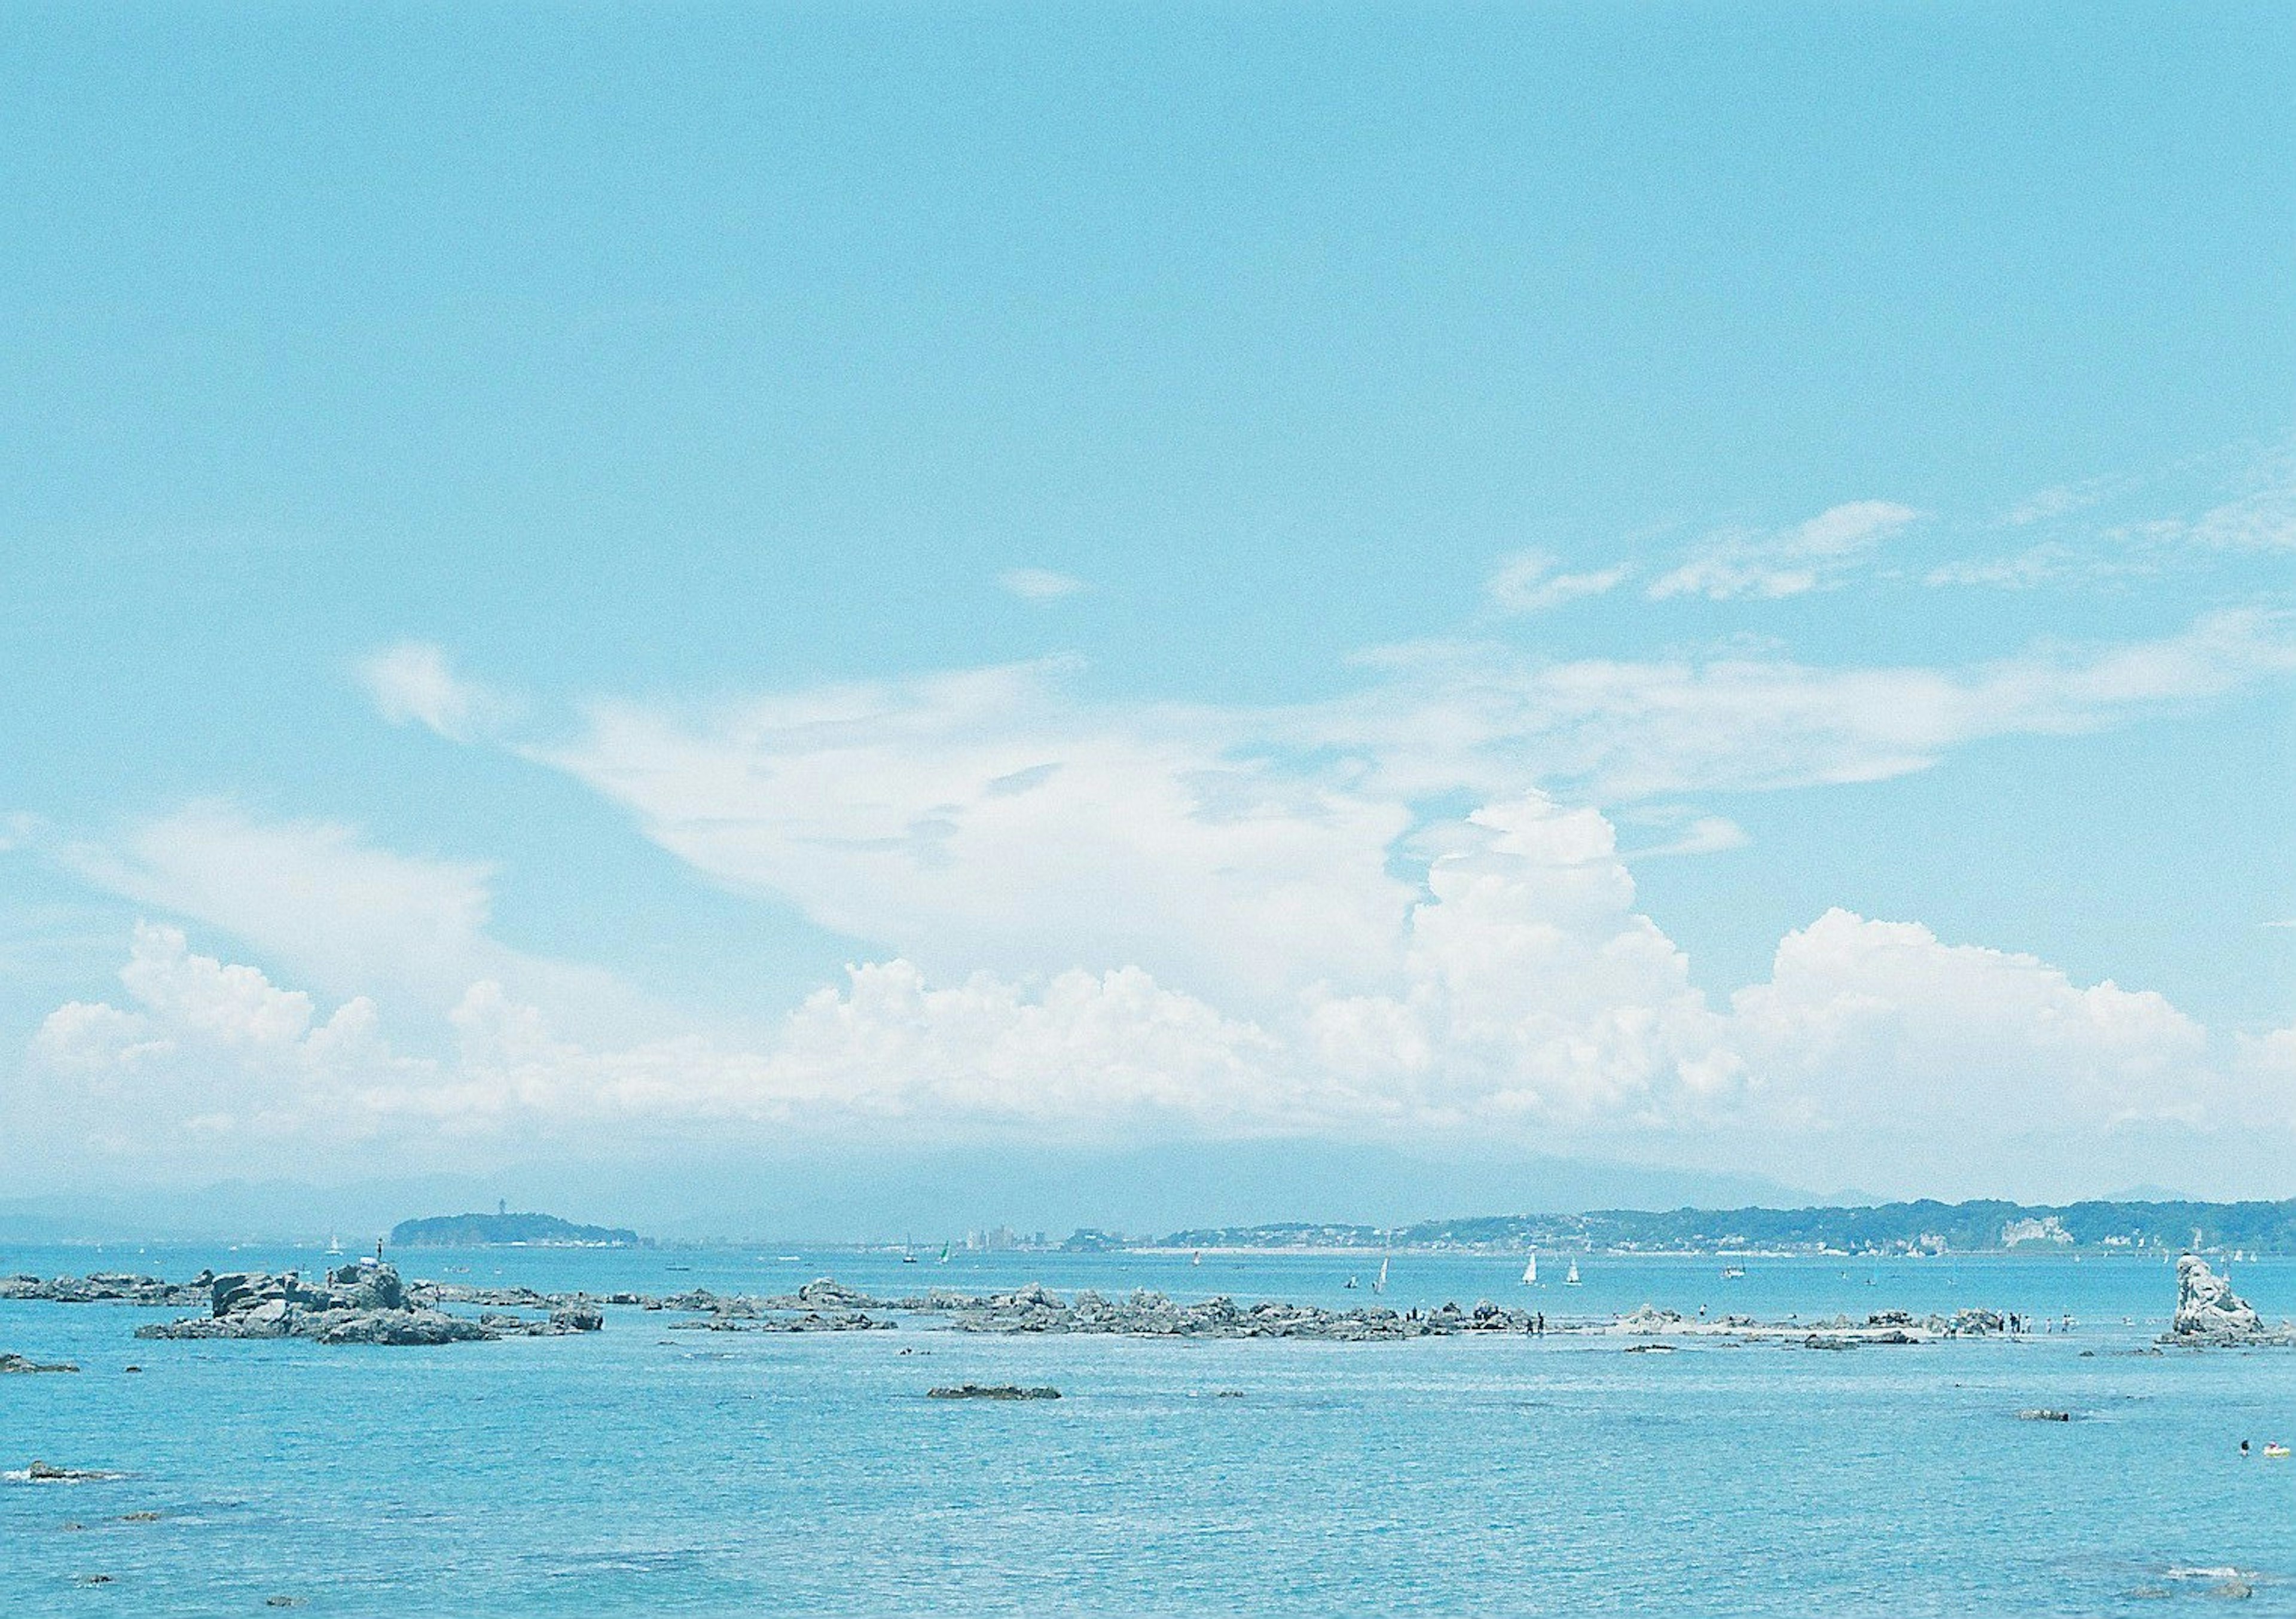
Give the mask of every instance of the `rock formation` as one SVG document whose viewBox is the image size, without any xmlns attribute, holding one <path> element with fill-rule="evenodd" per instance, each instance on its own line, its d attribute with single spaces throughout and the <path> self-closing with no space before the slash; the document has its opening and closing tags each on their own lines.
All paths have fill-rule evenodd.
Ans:
<svg viewBox="0 0 2296 1619">
<path fill-rule="evenodd" d="M 29 1274 L 0 1277 L 0 1299 L 61 1303 L 121 1303 L 147 1307 L 195 1307 L 207 1302 L 213 1280 L 212 1272 L 206 1271 L 186 1283 L 169 1283 L 156 1278 L 124 1273 L 94 1273 L 84 1278 L 65 1276 L 46 1280 Z"/>
<path fill-rule="evenodd" d="M 139 1329 L 136 1337 L 147 1338 L 309 1339 L 326 1345 L 428 1345 L 526 1335 L 594 1331 L 603 1324 L 603 1315 L 594 1308 L 572 1304 L 554 1311 L 546 1321 L 504 1315 L 475 1321 L 434 1309 L 413 1298 L 393 1266 L 352 1264 L 331 1273 L 319 1285 L 305 1284 L 297 1274 L 234 1273 L 214 1278 L 209 1288 L 209 1315 Z"/>
<path fill-rule="evenodd" d="M 2199 1254 L 2185 1254 L 2177 1263 L 2177 1312 L 2162 1344 L 2296 1344 L 2296 1334 L 2267 1327 L 2244 1298 L 2232 1289 L 2232 1283 L 2214 1271 Z"/>
</svg>

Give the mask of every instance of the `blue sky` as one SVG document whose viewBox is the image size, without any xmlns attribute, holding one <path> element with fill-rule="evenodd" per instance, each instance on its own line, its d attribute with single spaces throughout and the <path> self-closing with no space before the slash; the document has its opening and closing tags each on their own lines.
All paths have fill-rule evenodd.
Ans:
<svg viewBox="0 0 2296 1619">
<path fill-rule="evenodd" d="M 55 1177 L 123 1183 L 187 1174 L 186 1140 L 250 1170 L 327 1154 L 367 1171 L 761 1142 L 1469 1141 L 1494 1153 L 1573 1152 L 1911 1191 L 2091 1191 L 2142 1180 L 2272 1192 L 2296 1122 L 2295 666 L 2296 121 L 2285 106 L 2296 39 L 2272 7 L 899 8 L 257 7 L 20 10 L 0 62 L 0 1086 L 20 1159 Z"/>
</svg>

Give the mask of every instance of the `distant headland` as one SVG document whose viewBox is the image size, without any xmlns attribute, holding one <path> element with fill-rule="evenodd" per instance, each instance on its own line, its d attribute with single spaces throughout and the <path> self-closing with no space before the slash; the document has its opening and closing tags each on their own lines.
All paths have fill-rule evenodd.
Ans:
<svg viewBox="0 0 2296 1619">
<path fill-rule="evenodd" d="M 494 1214 L 475 1213 L 404 1220 L 393 1227 L 388 1241 L 394 1247 L 454 1247 L 512 1246 L 574 1247 L 631 1247 L 649 1245 L 632 1230 L 574 1223 L 553 1214 L 510 1212 L 505 1209 Z"/>
</svg>

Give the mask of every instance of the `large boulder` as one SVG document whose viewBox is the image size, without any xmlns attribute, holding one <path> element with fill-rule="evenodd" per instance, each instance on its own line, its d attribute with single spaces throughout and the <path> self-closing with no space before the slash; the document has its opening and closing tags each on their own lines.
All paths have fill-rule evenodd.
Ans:
<svg viewBox="0 0 2296 1619">
<path fill-rule="evenodd" d="M 2217 1275 L 2199 1255 L 2185 1254 L 2177 1260 L 2177 1301 L 2171 1330 L 2178 1337 L 2228 1337 L 2259 1336 L 2266 1331 L 2263 1321 L 2253 1308 L 2232 1291 L 2228 1280 Z"/>
</svg>

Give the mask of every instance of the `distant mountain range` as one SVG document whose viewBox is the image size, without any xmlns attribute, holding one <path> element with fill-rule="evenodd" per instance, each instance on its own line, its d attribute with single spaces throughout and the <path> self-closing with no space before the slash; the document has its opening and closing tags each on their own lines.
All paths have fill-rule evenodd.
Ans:
<svg viewBox="0 0 2296 1619">
<path fill-rule="evenodd" d="M 1425 1221 L 1392 1229 L 1348 1224 L 1295 1222 L 1185 1230 L 1162 1238 L 1157 1246 L 1197 1248 L 1400 1247 L 1475 1252 L 1594 1249 L 1617 1251 L 1759 1251 L 1872 1255 L 2009 1251 L 2175 1252 L 2189 1247 L 2296 1253 L 2296 1198 L 2279 1202 L 2088 1201 L 2062 1206 L 2029 1206 L 1992 1199 L 1949 1205 L 1930 1200 L 1874 1206 L 1536 1214 Z M 1070 1242 L 1082 1247 L 1114 1246 L 1103 1233 L 1082 1231 Z"/>
<path fill-rule="evenodd" d="M 394 1247 L 447 1247 L 506 1246 L 587 1247 L 621 1247 L 640 1246 L 642 1240 L 635 1231 L 574 1223 L 551 1214 L 503 1212 L 492 1214 L 472 1214 L 413 1219 L 400 1222 L 392 1230 L 388 1242 Z"/>
</svg>

